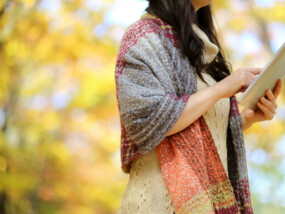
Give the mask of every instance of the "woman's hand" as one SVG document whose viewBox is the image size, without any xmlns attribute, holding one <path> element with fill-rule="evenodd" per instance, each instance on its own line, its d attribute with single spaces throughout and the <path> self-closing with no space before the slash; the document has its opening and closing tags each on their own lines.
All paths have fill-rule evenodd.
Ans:
<svg viewBox="0 0 285 214">
<path fill-rule="evenodd" d="M 283 80 L 279 79 L 274 88 L 273 91 L 269 90 L 266 90 L 265 96 L 261 97 L 259 102 L 257 103 L 258 109 L 259 110 L 254 111 L 246 107 L 245 107 L 241 113 L 241 115 L 243 122 L 243 130 L 244 130 L 250 127 L 253 123 L 266 120 L 272 120 L 276 112 L 277 107 L 276 100 L 281 91 L 282 87 L 282 81 Z"/>
<path fill-rule="evenodd" d="M 234 95 L 239 92 L 244 92 L 248 87 L 254 80 L 260 72 L 261 72 L 262 68 L 241 68 L 236 71 L 217 83 L 215 85 L 219 94 L 220 98 L 230 97 Z"/>
</svg>

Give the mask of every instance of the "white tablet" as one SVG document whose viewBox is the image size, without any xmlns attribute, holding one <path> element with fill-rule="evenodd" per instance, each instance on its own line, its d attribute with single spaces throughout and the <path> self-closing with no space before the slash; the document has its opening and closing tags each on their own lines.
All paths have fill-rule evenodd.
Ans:
<svg viewBox="0 0 285 214">
<path fill-rule="evenodd" d="M 257 103 L 262 96 L 265 96 L 265 92 L 267 88 L 273 90 L 279 78 L 282 79 L 285 75 L 285 42 L 284 42 L 280 49 L 277 52 L 269 62 L 257 76 L 251 84 L 241 96 L 239 97 L 238 102 L 241 106 L 247 107 L 253 110 L 257 110 L 257 107 L 258 109 Z"/>
</svg>

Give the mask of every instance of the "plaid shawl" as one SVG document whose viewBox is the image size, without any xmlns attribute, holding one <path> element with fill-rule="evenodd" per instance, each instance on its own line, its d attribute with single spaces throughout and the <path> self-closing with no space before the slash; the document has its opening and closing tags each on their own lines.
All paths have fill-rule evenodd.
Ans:
<svg viewBox="0 0 285 214">
<path fill-rule="evenodd" d="M 246 158 L 241 119 L 237 101 L 235 96 L 230 97 L 230 110 L 227 131 L 228 177 L 225 171 L 220 159 L 212 136 L 203 116 L 199 118 L 186 128 L 175 134 L 166 136 L 181 114 L 190 96 L 197 91 L 197 82 L 194 70 L 186 56 L 181 54 L 177 37 L 173 28 L 164 21 L 153 15 L 146 13 L 140 19 L 129 26 L 122 38 L 117 58 L 115 70 L 116 92 L 120 117 L 121 131 L 121 159 L 123 172 L 129 173 L 132 161 L 137 158 L 156 148 L 164 180 L 171 197 L 176 214 L 197 213 L 253 213 L 251 203 L 247 170 Z"/>
</svg>

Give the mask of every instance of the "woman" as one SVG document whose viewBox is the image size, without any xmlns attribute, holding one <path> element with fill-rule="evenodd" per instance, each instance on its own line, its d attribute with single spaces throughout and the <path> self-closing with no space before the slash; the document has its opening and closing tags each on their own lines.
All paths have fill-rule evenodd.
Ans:
<svg viewBox="0 0 285 214">
<path fill-rule="evenodd" d="M 121 125 L 121 158 L 123 171 L 130 174 L 129 182 L 125 191 L 119 213 L 157 213 L 161 214 L 184 213 L 253 213 L 251 203 L 249 188 L 243 136 L 243 131 L 250 127 L 255 122 L 272 119 L 277 109 L 276 99 L 280 92 L 282 85 L 282 80 L 278 81 L 273 91 L 268 90 L 258 103 L 259 110 L 255 111 L 245 108 L 240 114 L 235 95 L 239 92 L 244 92 L 260 72 L 262 68 L 243 68 L 231 73 L 229 68 L 230 64 L 225 61 L 221 47 L 217 39 L 211 15 L 210 1 L 204 0 L 149 0 L 149 6 L 139 20 L 129 26 L 122 39 L 117 59 L 115 71 L 117 96 Z"/>
</svg>

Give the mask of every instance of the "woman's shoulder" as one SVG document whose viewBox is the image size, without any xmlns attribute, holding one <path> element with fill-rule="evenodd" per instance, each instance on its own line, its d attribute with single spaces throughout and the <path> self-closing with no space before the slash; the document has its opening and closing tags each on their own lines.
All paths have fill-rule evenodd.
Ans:
<svg viewBox="0 0 285 214">
<path fill-rule="evenodd" d="M 174 40 L 176 37 L 175 32 L 172 26 L 158 17 L 154 15 L 147 13 L 143 13 L 145 14 L 141 15 L 140 19 L 132 23 L 127 27 L 121 40 L 121 44 L 124 43 L 132 43 L 143 37 L 147 37 L 147 39 L 157 38 L 162 42 L 163 42 L 165 38 L 169 38 L 170 40 Z"/>
<path fill-rule="evenodd" d="M 173 52 L 172 48 L 179 48 L 176 35 L 172 27 L 167 23 L 156 16 L 146 13 L 141 16 L 141 18 L 134 22 L 127 27 L 121 40 L 119 47 L 119 55 L 123 56 L 128 53 L 133 54 L 137 51 L 142 51 L 142 49 L 148 50 L 148 51 L 152 50 L 153 54 L 159 55 L 164 53 Z M 128 51 L 133 50 L 130 52 Z"/>
<path fill-rule="evenodd" d="M 127 27 L 121 40 L 121 44 L 129 43 L 133 43 L 139 39 L 148 35 L 148 34 L 152 34 L 155 36 L 161 37 L 162 33 L 162 28 L 158 25 L 154 19 L 140 19 L 132 23 Z"/>
</svg>

